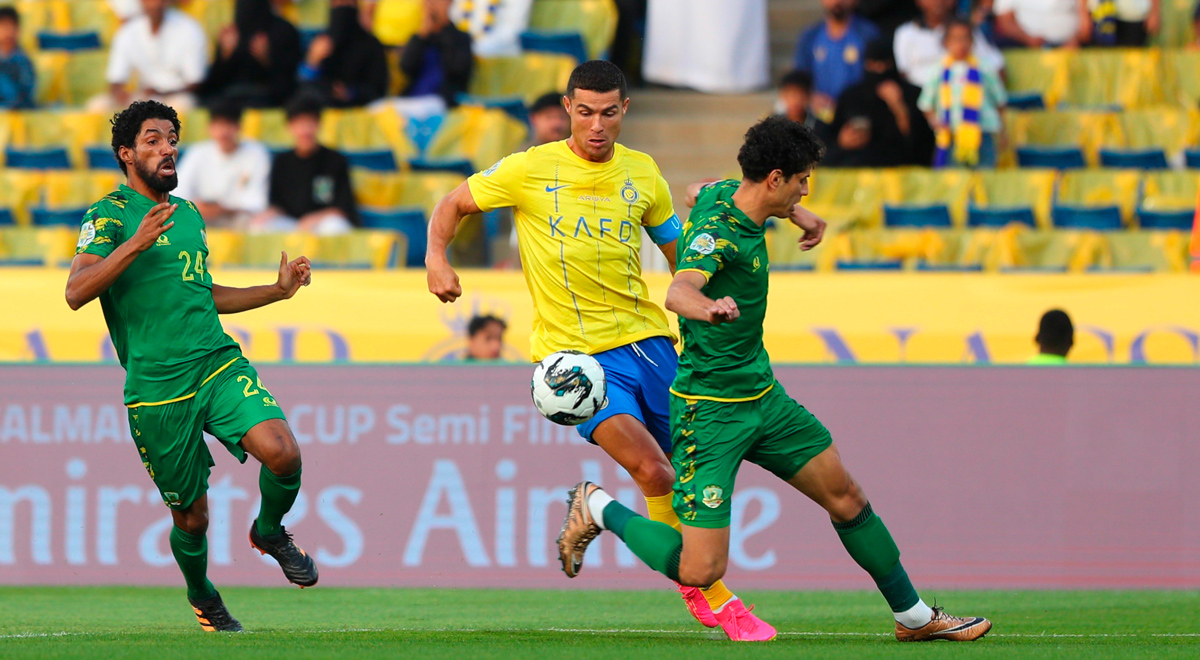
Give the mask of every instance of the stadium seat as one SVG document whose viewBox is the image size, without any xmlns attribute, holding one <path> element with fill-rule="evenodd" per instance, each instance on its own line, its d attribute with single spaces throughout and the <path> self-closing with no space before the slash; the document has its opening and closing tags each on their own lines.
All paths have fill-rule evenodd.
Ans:
<svg viewBox="0 0 1200 660">
<path fill-rule="evenodd" d="M 78 235 L 78 229 L 74 227 L 0 227 L 0 265 L 40 265 L 63 266 L 68 264 L 73 255 L 73 251 Z"/>
<path fill-rule="evenodd" d="M 1200 141 L 1200 110 L 1165 106 L 1123 111 L 1117 115 L 1120 130 L 1115 132 L 1103 143 L 1105 147 L 1114 147 L 1131 150 L 1162 150 L 1168 159 Z"/>
<path fill-rule="evenodd" d="M 459 174 L 466 177 L 476 172 L 477 168 L 468 160 L 464 158 L 447 158 L 443 159 L 419 158 L 409 161 L 410 168 L 416 172 L 438 172 Z"/>
<path fill-rule="evenodd" d="M 397 231 L 403 234 L 407 240 L 405 259 L 405 265 L 410 267 L 421 266 L 424 262 L 427 243 L 427 222 L 425 213 L 422 209 L 404 208 L 387 210 L 376 210 L 360 209 L 361 224 L 364 229 L 377 229 Z"/>
<path fill-rule="evenodd" d="M 903 269 L 903 262 L 899 260 L 873 261 L 852 261 L 840 260 L 836 262 L 836 269 L 840 271 L 899 271 Z"/>
<path fill-rule="evenodd" d="M 402 174 L 389 174 L 360 170 L 351 171 L 353 187 L 358 204 L 366 207 L 389 208 L 402 206 L 422 208 L 428 216 L 438 201 L 448 194 L 465 179 L 461 173 L 431 172 L 410 172 Z"/>
<path fill-rule="evenodd" d="M 529 29 L 537 31 L 558 31 L 567 30 L 576 32 L 581 35 L 586 47 L 586 54 L 580 61 L 591 59 L 603 59 L 609 48 L 615 34 L 618 18 L 618 10 L 614 0 L 573 0 L 566 2 L 559 0 L 535 0 L 531 9 L 529 21 Z"/>
<path fill-rule="evenodd" d="M 354 268 L 367 268 L 382 269 L 396 266 L 401 255 L 405 255 L 407 248 L 406 239 L 403 234 L 390 230 L 379 230 L 361 229 L 344 234 L 318 238 L 314 251 L 313 267 Z"/>
<path fill-rule="evenodd" d="M 9 146 L 5 151 L 5 166 L 12 168 L 35 169 L 69 169 L 71 165 L 67 150 L 62 147 L 52 147 L 40 149 L 21 149 Z"/>
<path fill-rule="evenodd" d="M 1139 205 L 1139 209 L 1155 212 L 1194 211 L 1200 194 L 1200 172 L 1186 171 L 1169 171 L 1149 172 L 1143 177 L 1141 201 Z"/>
<path fill-rule="evenodd" d="M 1056 201 L 1060 205 L 1082 209 L 1117 206 L 1122 219 L 1127 223 L 1133 222 L 1141 179 L 1138 172 L 1130 170 L 1096 170 L 1077 170 L 1064 173 L 1060 181 Z M 1061 226 L 1060 213 L 1055 211 L 1055 226 Z M 1083 217 L 1090 216 L 1084 212 Z"/>
<path fill-rule="evenodd" d="M 57 33 L 53 32 L 39 32 L 37 36 L 39 49 L 43 51 L 61 50 L 67 51 L 92 50 L 102 48 L 100 33 L 87 31 L 83 32 Z"/>
<path fill-rule="evenodd" d="M 1181 231 L 1130 231 L 1107 233 L 1105 237 L 1093 268 L 1098 270 L 1136 272 L 1186 272 L 1189 259 L 1187 255 L 1188 235 Z"/>
<path fill-rule="evenodd" d="M 582 35 L 576 32 L 563 32 L 525 31 L 520 36 L 521 48 L 527 52 L 535 52 L 556 53 L 566 55 L 581 63 L 588 60 Z"/>
<path fill-rule="evenodd" d="M 457 99 L 460 106 L 476 106 L 486 108 L 493 108 L 502 110 L 521 122 L 527 124 L 529 120 L 528 109 L 523 99 L 516 97 L 505 98 L 501 97 L 493 98 L 477 97 L 467 94 L 460 94 Z"/>
<path fill-rule="evenodd" d="M 1186 166 L 1190 169 L 1200 169 L 1200 149 L 1189 149 L 1185 151 L 1185 158 Z"/>
<path fill-rule="evenodd" d="M 70 28 L 75 31 L 89 31 L 98 33 L 103 44 L 109 44 L 120 24 L 119 20 L 112 8 L 110 0 L 69 0 L 68 9 Z"/>
<path fill-rule="evenodd" d="M 884 218 L 885 227 L 910 227 L 919 228 L 923 227 L 944 228 L 952 226 L 949 208 L 944 204 L 932 204 L 928 205 L 900 206 L 885 205 L 883 210 Z"/>
<path fill-rule="evenodd" d="M 1193 226 L 1195 210 L 1153 211 L 1140 207 L 1137 212 L 1139 227 L 1144 230 L 1191 230 Z"/>
<path fill-rule="evenodd" d="M 882 223 L 882 172 L 878 170 L 818 169 L 812 177 L 810 184 L 810 196 L 805 199 L 805 206 L 827 221 L 831 227 L 846 227 L 854 225 L 878 228 Z"/>
<path fill-rule="evenodd" d="M 31 209 L 32 224 L 36 226 L 72 226 L 78 228 L 84 215 L 88 209 L 87 205 L 82 207 L 55 209 L 40 207 Z"/>
<path fill-rule="evenodd" d="M 46 172 L 42 178 L 42 207 L 53 210 L 74 210 L 81 207 L 85 210 L 96 201 L 116 189 L 123 179 L 119 171 L 105 169 L 90 171 L 86 170 L 52 171 Z"/>
<path fill-rule="evenodd" d="M 272 148 L 290 148 L 292 141 L 291 137 L 287 130 L 286 114 L 280 109 L 249 109 L 243 114 L 242 131 L 245 137 L 259 141 Z"/>
<path fill-rule="evenodd" d="M 1192 0 L 1162 0 L 1160 4 L 1160 25 L 1157 33 L 1151 37 L 1151 45 L 1162 48 L 1178 48 L 1194 45 L 1197 37 L 1194 30 L 1193 13 L 1196 3 Z"/>
<path fill-rule="evenodd" d="M 1036 92 L 1029 92 L 1011 93 L 1008 98 L 1007 108 L 1014 110 L 1024 110 L 1029 111 L 1046 109 L 1045 101 L 1043 93 L 1034 91 Z"/>
<path fill-rule="evenodd" d="M 471 162 L 472 172 L 484 169 L 504 157 L 521 148 L 528 134 L 527 126 L 501 110 L 472 106 L 461 106 L 449 112 L 423 154 L 423 159 L 430 161 L 465 160 Z"/>
<path fill-rule="evenodd" d="M 241 265 L 241 261 L 243 253 L 243 240 L 246 234 L 241 231 L 232 229 L 208 228 L 206 234 L 209 253 L 206 262 L 209 268 Z"/>
<path fill-rule="evenodd" d="M 477 58 L 475 70 L 472 75 L 468 90 L 471 95 L 482 97 L 520 97 L 530 104 L 539 96 L 548 92 L 565 90 L 568 79 L 576 64 L 574 58 L 560 54 L 540 53 L 527 53 L 519 56 L 487 58 Z"/>
<path fill-rule="evenodd" d="M 67 52 L 62 74 L 63 98 L 64 103 L 73 107 L 82 107 L 92 98 L 108 91 L 108 84 L 103 73 L 107 67 L 108 52 L 103 50 Z"/>
<path fill-rule="evenodd" d="M 5 226 L 12 226 L 16 224 L 15 219 L 10 209 L 4 208 L 0 208 L 0 227 Z"/>
<path fill-rule="evenodd" d="M 40 171 L 30 170 L 0 169 L 0 208 L 9 209 L 18 225 L 25 225 L 29 223 L 29 208 L 39 202 L 39 193 L 41 189 L 44 173 Z"/>
<path fill-rule="evenodd" d="M 1096 164 L 1098 160 L 1097 150 L 1115 135 L 1120 135 L 1120 127 L 1113 112 L 1075 111 L 1031 111 L 1027 112 L 1009 112 L 1004 115 L 1010 142 L 1018 147 L 1069 147 L 1083 150 L 1087 163 Z"/>
<path fill-rule="evenodd" d="M 984 264 L 967 264 L 963 265 L 953 264 L 940 264 L 930 263 L 923 261 L 916 261 L 916 270 L 922 272 L 955 272 L 972 273 L 983 272 L 984 268 Z"/>
<path fill-rule="evenodd" d="M 1070 55 L 1063 49 L 1050 50 L 1042 49 L 1014 49 L 1005 51 L 1005 69 L 1010 96 L 1014 95 L 1018 97 L 1035 95 L 1041 98 L 1045 107 L 1056 107 L 1067 88 L 1068 66 L 1067 61 Z"/>
<path fill-rule="evenodd" d="M 1069 105 L 1085 108 L 1138 108 L 1162 103 L 1164 98 L 1161 55 L 1157 49 L 1106 48 L 1077 51 L 1068 59 L 1068 84 L 1062 102 Z"/>
<path fill-rule="evenodd" d="M 1113 231 L 1123 229 L 1121 209 L 1117 206 L 1084 207 L 1056 204 L 1052 211 L 1054 222 L 1056 227 L 1067 229 L 1083 229 Z"/>
<path fill-rule="evenodd" d="M 1103 236 L 1093 231 L 1041 230 L 1020 232 L 1012 235 L 1011 250 L 1001 256 L 1001 271 L 1072 272 L 1083 272 L 1095 263 L 1103 242 Z"/>
<path fill-rule="evenodd" d="M 106 169 L 117 170 L 121 169 L 110 146 L 104 145 L 93 145 L 85 147 L 85 155 L 87 167 L 94 170 L 102 170 Z"/>
<path fill-rule="evenodd" d="M 1052 226 L 1050 214 L 1058 174 L 1054 169 L 1026 169 L 990 170 L 976 172 L 971 206 L 976 213 L 982 211 L 984 215 L 977 215 L 977 222 L 1008 220 L 1014 217 L 1011 213 L 1031 208 L 1037 227 L 1049 230 Z M 987 218 L 989 211 L 995 211 L 997 215 Z"/>
<path fill-rule="evenodd" d="M 1177 104 L 1184 107 L 1195 108 L 1200 102 L 1200 76 L 1195 75 L 1196 71 L 1200 71 L 1200 51 L 1193 48 L 1168 51 L 1164 52 L 1165 85 L 1164 96 L 1166 102 Z"/>
<path fill-rule="evenodd" d="M 291 255 L 307 254 L 311 260 L 316 253 L 318 237 L 308 233 L 296 232 L 282 233 L 245 234 L 241 239 L 241 254 L 235 265 L 256 268 L 265 268 L 278 269 L 281 251 Z"/>
<path fill-rule="evenodd" d="M 1169 168 L 1166 155 L 1161 149 L 1137 149 L 1123 150 L 1106 148 L 1100 150 L 1100 163 L 1102 167 L 1150 170 L 1161 170 Z"/>
<path fill-rule="evenodd" d="M 967 226 L 973 228 L 982 227 L 999 228 L 1015 224 L 1027 226 L 1034 229 L 1038 224 L 1032 207 L 986 208 L 982 208 L 972 205 L 968 209 Z"/>
<path fill-rule="evenodd" d="M 373 150 L 344 151 L 344 154 L 351 167 L 360 168 L 376 171 L 393 172 L 398 170 L 395 154 L 390 149 L 377 149 Z"/>
<path fill-rule="evenodd" d="M 38 52 L 38 35 L 42 32 L 66 33 L 72 29 L 70 21 L 69 0 L 16 0 L 4 3 L 14 5 L 20 16 L 20 44 L 27 53 L 33 54 Z"/>
<path fill-rule="evenodd" d="M 909 216 L 909 220 L 920 222 L 935 222 L 935 226 L 948 226 L 942 224 L 942 218 L 933 218 L 939 211 L 930 212 L 929 207 L 940 205 L 946 208 L 952 224 L 957 227 L 965 227 L 966 209 L 973 185 L 973 177 L 971 171 L 958 169 L 898 168 L 881 173 L 880 180 L 883 191 L 883 202 L 897 211 L 901 206 L 917 209 L 917 213 Z"/>
<path fill-rule="evenodd" d="M 1083 151 L 1076 147 L 1036 147 L 1027 146 L 1016 148 L 1018 166 L 1025 168 L 1077 169 L 1086 167 Z"/>
</svg>

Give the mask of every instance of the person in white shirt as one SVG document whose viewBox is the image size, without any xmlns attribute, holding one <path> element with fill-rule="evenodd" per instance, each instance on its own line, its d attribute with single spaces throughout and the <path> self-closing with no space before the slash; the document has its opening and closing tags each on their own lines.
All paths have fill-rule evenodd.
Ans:
<svg viewBox="0 0 1200 660">
<path fill-rule="evenodd" d="M 88 110 L 101 111 L 126 107 L 131 101 L 154 99 L 183 112 L 195 106 L 195 90 L 204 77 L 207 69 L 207 42 L 205 32 L 198 22 L 169 4 L 168 0 L 141 0 L 143 14 L 126 22 L 114 36 L 105 76 L 110 86 L 110 92 L 88 102 Z M 127 86 L 136 75 L 138 89 L 130 91 Z"/>
<path fill-rule="evenodd" d="M 1093 21 L 1092 43 L 1101 46 L 1130 47 L 1146 47 L 1150 37 L 1158 32 L 1160 26 L 1161 8 L 1161 0 L 1088 0 L 1088 5 Z"/>
<path fill-rule="evenodd" d="M 923 17 L 906 23 L 897 29 L 894 38 L 894 54 L 898 70 L 915 86 L 924 87 L 934 75 L 941 70 L 946 51 L 943 42 L 946 23 L 952 16 L 956 0 L 916 0 Z M 974 48 L 972 53 L 979 62 L 980 67 L 988 72 L 998 74 L 1004 67 L 1004 57 L 996 47 L 989 43 L 977 28 L 974 35 Z"/>
<path fill-rule="evenodd" d="M 209 227 L 245 229 L 256 215 L 268 208 L 268 188 L 272 157 L 265 146 L 252 140 L 243 140 L 240 135 L 242 110 L 235 104 L 220 103 L 211 108 L 208 130 L 211 140 L 188 147 L 178 164 L 178 186 L 175 194 L 193 202 Z"/>
<path fill-rule="evenodd" d="M 996 20 L 996 30 L 999 41 L 1030 48 L 1066 46 L 1076 47 L 1089 43 L 1092 23 L 1086 0 L 995 0 L 993 10 Z"/>
<path fill-rule="evenodd" d="M 472 52 L 478 57 L 518 56 L 521 52 L 520 34 L 528 28 L 533 0 L 453 0 L 449 13 L 451 20 L 458 29 L 471 35 Z"/>
</svg>

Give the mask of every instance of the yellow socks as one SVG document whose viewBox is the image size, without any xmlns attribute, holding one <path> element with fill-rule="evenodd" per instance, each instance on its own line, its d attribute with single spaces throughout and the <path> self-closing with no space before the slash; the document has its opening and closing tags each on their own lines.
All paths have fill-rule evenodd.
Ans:
<svg viewBox="0 0 1200 660">
<path fill-rule="evenodd" d="M 646 497 L 648 516 L 651 520 L 667 524 L 678 530 L 682 526 L 672 506 L 673 494 L 667 494 L 662 496 Z M 712 609 L 716 611 L 735 596 L 720 580 L 707 589 L 701 589 L 702 593 Z"/>
</svg>

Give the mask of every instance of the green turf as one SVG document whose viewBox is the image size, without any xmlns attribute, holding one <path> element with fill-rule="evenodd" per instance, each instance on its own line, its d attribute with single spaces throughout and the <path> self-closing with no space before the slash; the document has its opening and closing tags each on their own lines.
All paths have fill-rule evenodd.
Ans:
<svg viewBox="0 0 1200 660">
<path fill-rule="evenodd" d="M 1090 660 L 1200 657 L 1200 592 L 943 592 L 935 594 L 951 613 L 989 616 L 996 624 L 991 636 L 972 644 L 901 644 L 890 639 L 891 620 L 880 596 L 872 593 L 776 592 L 746 593 L 745 598 L 784 634 L 769 644 L 734 645 L 688 618 L 680 601 L 667 589 L 649 592 L 357 589 L 264 589 L 227 587 L 222 591 L 227 603 L 251 633 L 227 636 L 200 632 L 180 588 L 0 587 L 0 658 L 173 658 L 336 658 L 340 660 L 400 657 L 464 660 L 480 658 L 625 658 L 714 660 L 725 657 L 784 658 L 890 658 L 897 657 L 1086 658 Z"/>
</svg>

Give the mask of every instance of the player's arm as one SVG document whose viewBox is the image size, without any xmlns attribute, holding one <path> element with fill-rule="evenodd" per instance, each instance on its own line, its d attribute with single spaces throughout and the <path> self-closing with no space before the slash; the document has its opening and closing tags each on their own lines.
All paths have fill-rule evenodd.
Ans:
<svg viewBox="0 0 1200 660">
<path fill-rule="evenodd" d="M 468 183 L 464 181 L 436 205 L 431 215 L 428 230 L 427 252 L 425 257 L 428 289 L 443 302 L 453 302 L 463 294 L 457 273 L 450 264 L 446 255 L 447 247 L 456 234 L 459 224 L 466 216 L 481 212 L 481 208 L 476 203 Z"/>
<path fill-rule="evenodd" d="M 159 237 L 175 224 L 170 219 L 178 205 L 163 203 L 155 206 L 145 215 L 133 236 L 105 255 L 81 252 L 73 259 L 65 293 L 66 302 L 72 310 L 77 310 L 106 291 L 133 262 L 143 252 L 153 246 Z"/>
<path fill-rule="evenodd" d="M 798 204 L 793 208 L 788 220 L 805 232 L 798 241 L 801 251 L 811 250 L 819 244 L 823 238 L 827 223 L 815 214 Z"/>
<path fill-rule="evenodd" d="M 668 243 L 659 245 L 658 246 L 660 250 L 668 262 L 670 272 L 674 275 L 677 268 L 677 240 L 673 240 Z"/>
<path fill-rule="evenodd" d="M 719 324 L 734 321 L 741 315 L 736 302 L 730 297 L 724 297 L 718 300 L 712 300 L 701 291 L 708 281 L 705 273 L 697 270 L 686 270 L 676 274 L 667 292 L 665 303 L 667 309 L 685 318 L 715 324 Z"/>
<path fill-rule="evenodd" d="M 686 190 L 685 199 L 685 203 L 688 208 L 693 208 L 696 204 L 701 191 L 705 188 L 720 181 L 720 179 L 712 178 L 703 179 L 688 186 Z"/>
<path fill-rule="evenodd" d="M 246 311 L 291 298 L 301 286 L 308 286 L 311 282 L 311 263 L 307 257 L 302 256 L 289 262 L 286 252 L 281 252 L 281 261 L 276 283 L 245 288 L 228 287 L 212 284 L 212 295 L 218 314 L 230 314 Z"/>
</svg>

